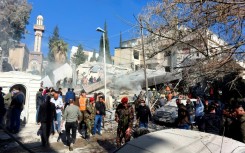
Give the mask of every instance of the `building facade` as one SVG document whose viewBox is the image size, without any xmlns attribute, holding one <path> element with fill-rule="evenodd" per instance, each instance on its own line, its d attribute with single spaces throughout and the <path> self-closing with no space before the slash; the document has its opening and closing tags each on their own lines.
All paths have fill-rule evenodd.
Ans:
<svg viewBox="0 0 245 153">
<path fill-rule="evenodd" d="M 200 39 L 195 35 L 188 35 L 185 39 L 181 40 L 185 43 L 176 43 L 171 46 L 174 41 L 157 36 L 153 36 L 149 35 L 144 37 L 144 41 L 145 59 L 146 67 L 150 69 L 154 69 L 165 68 L 165 72 L 173 72 L 175 68 L 180 68 L 188 64 L 193 61 L 205 57 L 200 51 L 204 50 L 208 50 L 208 55 L 216 54 L 221 51 L 221 46 L 225 46 L 225 42 L 216 35 L 210 31 L 206 31 L 204 34 L 205 41 Z M 122 42 L 122 47 L 118 48 L 115 48 L 115 54 L 113 58 L 115 66 L 116 65 L 124 66 L 131 69 L 136 70 L 143 67 L 143 56 L 141 40 L 141 38 L 134 39 Z M 172 36 L 174 32 L 166 32 L 166 35 Z"/>
<path fill-rule="evenodd" d="M 139 39 L 131 39 L 133 40 L 123 41 L 120 48 L 115 48 L 114 57 L 112 57 L 114 65 L 117 65 L 122 67 L 129 68 L 135 71 L 139 69 L 143 66 L 143 56 L 141 48 L 141 40 Z"/>
<path fill-rule="evenodd" d="M 26 45 L 22 43 L 20 44 L 19 44 L 14 48 L 10 48 L 9 51 L 9 57 L 8 61 L 16 71 L 26 71 L 28 67 L 29 61 L 29 51 Z"/>
</svg>

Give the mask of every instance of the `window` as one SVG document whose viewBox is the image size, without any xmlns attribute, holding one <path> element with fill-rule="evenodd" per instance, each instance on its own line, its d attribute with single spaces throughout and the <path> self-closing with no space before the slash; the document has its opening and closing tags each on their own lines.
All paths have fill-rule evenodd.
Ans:
<svg viewBox="0 0 245 153">
<path fill-rule="evenodd" d="M 166 51 L 164 55 L 166 57 L 171 56 L 171 51 Z"/>
<path fill-rule="evenodd" d="M 140 68 L 140 66 L 139 65 L 135 65 L 135 71 L 139 70 Z"/>
<path fill-rule="evenodd" d="M 139 61 L 139 51 L 134 50 L 133 54 L 134 58 L 134 59 L 138 59 Z"/>
<path fill-rule="evenodd" d="M 170 72 L 171 70 L 170 66 L 166 66 L 165 68 L 165 72 Z"/>
</svg>

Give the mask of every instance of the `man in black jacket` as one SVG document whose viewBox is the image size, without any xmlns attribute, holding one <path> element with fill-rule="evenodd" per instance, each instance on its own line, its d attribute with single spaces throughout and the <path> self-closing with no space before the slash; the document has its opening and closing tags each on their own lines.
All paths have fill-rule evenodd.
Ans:
<svg viewBox="0 0 245 153">
<path fill-rule="evenodd" d="M 101 123 L 105 114 L 106 107 L 105 106 L 105 98 L 104 96 L 100 96 L 99 99 L 99 101 L 95 103 L 96 114 L 94 123 L 93 134 L 97 133 L 95 132 L 97 131 L 100 136 L 101 134 Z"/>
<path fill-rule="evenodd" d="M 11 112 L 11 116 L 10 129 L 9 128 L 10 132 L 11 132 L 15 134 L 19 132 L 20 128 L 20 119 L 21 113 L 24 108 L 25 102 L 25 96 L 23 92 L 17 87 L 15 88 L 14 88 L 12 92 L 13 92 L 13 95 L 12 100 L 10 106 L 12 110 Z"/>
<path fill-rule="evenodd" d="M 2 87 L 0 87 L 0 125 L 1 125 L 5 124 L 3 122 L 6 111 L 4 103 L 4 100 L 3 95 L 1 89 L 2 91 Z"/>
<path fill-rule="evenodd" d="M 144 100 L 141 100 L 140 102 L 140 106 L 139 106 L 137 115 L 137 119 L 139 119 L 139 128 L 148 128 L 148 123 L 149 119 L 151 122 L 152 118 L 151 112 L 148 106 L 146 105 Z"/>
<path fill-rule="evenodd" d="M 44 98 L 42 94 L 43 90 L 41 87 L 38 92 L 36 94 L 36 123 L 38 123 L 38 114 L 40 106 L 44 101 Z"/>
<path fill-rule="evenodd" d="M 219 135 L 221 130 L 222 125 L 221 122 L 222 124 L 222 119 L 216 114 L 215 110 L 216 108 L 215 104 L 211 104 L 210 106 L 209 104 L 208 111 L 210 113 L 205 114 L 204 117 L 204 126 L 205 132 L 214 134 Z"/>
<path fill-rule="evenodd" d="M 56 109 L 55 105 L 50 101 L 52 97 L 48 96 L 47 95 L 45 103 L 41 104 L 40 109 L 39 107 L 38 119 L 38 123 L 42 123 L 41 124 L 40 130 L 42 131 L 41 136 L 42 146 L 49 146 L 49 137 L 51 133 L 52 125 L 54 119 L 56 123 L 57 122 Z"/>
</svg>

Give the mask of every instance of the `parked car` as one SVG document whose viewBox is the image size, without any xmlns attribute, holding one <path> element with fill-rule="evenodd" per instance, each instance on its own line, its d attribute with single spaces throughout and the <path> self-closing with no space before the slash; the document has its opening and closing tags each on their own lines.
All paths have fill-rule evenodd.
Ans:
<svg viewBox="0 0 245 153">
<path fill-rule="evenodd" d="M 158 122 L 171 123 L 171 124 L 175 123 L 175 122 L 178 117 L 178 108 L 176 102 L 176 98 L 168 102 L 163 106 L 157 109 L 153 115 L 153 120 Z M 181 104 L 182 102 L 185 106 L 186 105 L 186 101 L 185 99 L 181 99 Z M 196 99 L 190 99 L 193 104 L 194 106 L 196 102 Z M 194 123 L 194 122 L 195 121 L 191 122 Z"/>
<path fill-rule="evenodd" d="M 176 106 L 166 105 L 164 106 L 163 106 L 156 110 L 154 114 L 153 115 L 153 120 L 155 121 L 169 123 L 175 123 L 176 120 L 178 116 L 178 108 Z"/>
</svg>

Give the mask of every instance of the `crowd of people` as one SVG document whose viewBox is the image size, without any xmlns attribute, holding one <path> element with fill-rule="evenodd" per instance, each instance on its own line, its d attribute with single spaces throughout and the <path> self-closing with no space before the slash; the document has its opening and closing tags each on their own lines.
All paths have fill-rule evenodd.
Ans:
<svg viewBox="0 0 245 153">
<path fill-rule="evenodd" d="M 85 140 L 90 141 L 90 135 L 94 135 L 96 134 L 101 135 L 101 123 L 105 114 L 105 98 L 102 92 L 94 95 L 94 97 L 87 97 L 86 93 L 83 89 L 80 93 L 79 97 L 76 96 L 73 89 L 68 88 L 68 89 L 65 95 L 62 94 L 62 89 L 57 90 L 57 91 L 52 88 L 46 88 L 44 89 L 40 88 L 36 95 L 37 116 L 36 121 L 38 125 L 41 125 L 39 131 L 41 138 L 43 146 L 49 146 L 49 136 L 52 134 L 58 133 L 57 141 L 59 141 L 64 133 L 66 136 L 66 143 L 69 147 L 70 150 L 73 150 L 73 146 L 76 141 L 76 131 L 78 130 Z M 64 127 L 65 131 L 63 134 L 61 129 Z"/>
<path fill-rule="evenodd" d="M 174 93 L 169 90 L 166 94 L 168 96 L 160 96 L 160 102 L 163 105 L 175 98 L 178 109 L 178 117 L 175 124 L 176 128 L 191 130 L 198 130 L 204 132 L 225 136 L 245 143 L 245 116 L 244 107 L 245 101 L 242 99 L 233 99 L 224 102 L 219 99 L 213 100 L 197 96 L 194 101 L 191 99 L 190 95 L 183 96 L 183 95 Z M 86 131 L 82 134 L 85 139 L 89 141 L 91 135 L 97 134 L 101 135 L 101 123 L 105 115 L 106 107 L 104 93 L 94 94 L 94 97 L 87 98 L 85 91 L 82 91 L 78 101 L 78 106 L 73 104 L 76 100 L 75 95 L 73 90 L 68 89 L 66 95 L 64 96 L 66 108 L 63 112 L 63 120 L 66 121 L 67 129 L 66 133 L 69 136 L 70 129 L 74 128 L 76 124 L 78 124 L 77 129 L 80 131 Z M 137 97 L 135 94 L 134 101 L 135 99 L 134 105 L 128 103 L 129 101 L 128 97 L 123 97 L 120 104 L 116 106 L 115 115 L 115 120 L 118 124 L 116 141 L 119 148 L 122 144 L 124 139 L 125 142 L 130 141 L 134 123 L 136 122 L 138 127 L 147 129 L 149 121 L 153 121 L 152 116 L 152 110 L 146 105 L 145 96 L 142 91 Z M 75 134 L 72 134 L 72 139 L 67 139 L 69 144 L 74 144 L 76 138 Z M 57 125 L 59 126 L 59 117 L 56 106 L 56 116 Z M 185 103 L 181 102 L 183 98 L 187 101 Z M 79 117 L 79 125 L 77 122 L 77 117 Z M 70 105 L 74 105 L 72 110 L 70 106 Z M 77 112 L 75 116 L 73 112 Z M 69 116 L 73 116 L 73 119 Z M 59 131 L 59 128 L 55 129 Z M 79 109 L 79 111 L 74 111 Z"/>
<path fill-rule="evenodd" d="M 221 99 L 221 95 L 215 98 L 214 96 L 206 96 L 208 97 L 197 96 L 193 97 L 190 93 L 189 95 L 185 95 L 175 92 L 167 87 L 161 95 L 157 98 L 159 102 L 159 106 L 161 107 L 174 100 L 175 100 L 178 110 L 178 116 L 174 125 L 177 128 L 184 129 L 197 130 L 209 133 L 228 137 L 245 143 L 245 114 L 244 109 L 245 103 L 245 99 L 240 98 L 233 98 L 225 100 Z M 139 106 L 139 100 L 136 99 L 136 107 Z M 140 95 L 137 97 L 141 97 L 145 98 L 145 96 Z"/>
<path fill-rule="evenodd" d="M 92 84 L 98 82 L 102 81 L 101 80 L 101 79 L 100 75 L 98 78 L 94 77 L 93 78 L 92 74 L 88 80 L 87 76 L 83 76 L 81 80 L 81 85 L 87 85 Z"/>
<path fill-rule="evenodd" d="M 176 122 L 176 127 L 183 129 L 193 129 L 193 123 L 196 125 L 198 130 L 200 131 L 214 134 L 228 137 L 245 143 L 245 114 L 244 110 L 243 101 L 238 102 L 233 99 L 225 103 L 218 100 L 214 100 L 202 99 L 201 97 L 197 97 L 196 103 L 191 102 L 188 98 L 185 105 L 181 103 L 181 99 L 176 99 L 176 103 L 178 107 L 178 118 Z"/>
<path fill-rule="evenodd" d="M 68 88 L 66 94 L 63 94 L 61 87 L 57 90 L 45 87 L 47 88 L 40 88 L 36 95 L 36 122 L 40 127 L 38 133 L 41 137 L 42 146 L 49 146 L 49 135 L 57 133 L 57 142 L 61 139 L 62 135 L 66 134 L 66 143 L 71 151 L 76 141 L 76 133 L 77 129 L 85 140 L 90 141 L 90 137 L 96 134 L 102 135 L 101 128 L 103 120 L 106 114 L 106 103 L 104 93 L 96 93 L 91 97 L 87 96 L 86 91 L 82 90 L 77 98 L 73 89 Z M 219 100 L 214 100 L 204 99 L 198 96 L 194 102 L 187 96 L 186 103 L 182 103 L 183 96 L 176 94 L 171 95 L 168 91 L 166 96 L 160 96 L 160 105 L 164 105 L 175 98 L 178 109 L 178 117 L 176 121 L 176 128 L 191 130 L 192 129 L 197 129 L 200 131 L 229 137 L 242 142 L 245 142 L 245 122 L 244 101 L 240 101 L 233 99 L 227 102 L 222 102 Z M 138 96 L 134 95 L 134 105 L 130 104 L 128 97 L 123 97 L 120 104 L 116 106 L 115 115 L 115 120 L 118 124 L 116 137 L 117 147 L 119 147 L 125 142 L 130 141 L 134 123 L 140 128 L 147 129 L 149 121 L 152 121 L 152 110 L 146 105 L 145 96 L 142 91 Z M 11 93 L 4 95 L 0 89 L 0 123 L 6 127 L 11 133 L 18 133 L 20 129 L 20 115 L 25 103 L 25 95 L 17 88 L 13 88 Z M 66 131 L 62 133 L 63 126 Z"/>
<path fill-rule="evenodd" d="M 49 138 L 50 134 L 59 133 L 57 138 L 58 142 L 62 134 L 61 130 L 65 123 L 65 132 L 66 136 L 67 144 L 70 150 L 73 150 L 74 143 L 76 142 L 76 131 L 78 130 L 82 136 L 85 140 L 90 141 L 90 137 L 96 134 L 102 135 L 101 128 L 103 120 L 106 114 L 106 105 L 105 98 L 103 93 L 94 93 L 93 97 L 88 97 L 84 90 L 81 91 L 79 96 L 77 99 L 73 90 L 68 88 L 67 92 L 63 97 L 61 90 L 56 91 L 52 89 L 41 89 L 37 92 L 36 96 L 37 104 L 37 124 L 41 124 L 40 129 L 41 133 L 42 145 L 45 146 L 49 145 Z M 123 97 L 120 104 L 117 107 L 115 113 L 115 120 L 118 124 L 116 142 L 117 140 L 117 147 L 121 146 L 124 138 L 125 143 L 130 140 L 132 133 L 135 111 L 137 115 L 137 120 L 139 120 L 139 128 L 148 128 L 148 121 L 151 120 L 151 114 L 150 110 L 148 106 L 146 106 L 145 101 L 141 98 L 140 105 L 136 110 L 135 108 L 127 102 L 129 101 L 128 97 Z M 64 102 L 61 101 L 64 99 Z"/>
</svg>

